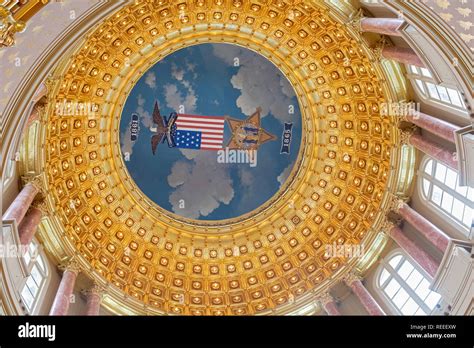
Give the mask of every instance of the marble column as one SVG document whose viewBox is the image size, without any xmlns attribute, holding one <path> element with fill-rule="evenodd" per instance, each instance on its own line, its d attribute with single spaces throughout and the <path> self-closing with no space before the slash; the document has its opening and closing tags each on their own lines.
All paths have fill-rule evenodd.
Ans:
<svg viewBox="0 0 474 348">
<path fill-rule="evenodd" d="M 439 161 L 456 171 L 458 170 L 458 163 L 456 159 L 455 152 L 452 152 L 444 148 L 437 144 L 426 139 L 420 135 L 414 133 L 414 129 L 409 131 L 403 131 L 401 135 L 401 140 L 402 144 L 408 144 L 413 146 L 422 152 Z"/>
<path fill-rule="evenodd" d="M 387 46 L 382 49 L 381 53 L 382 57 L 399 62 L 399 63 L 413 65 L 420 67 L 425 67 L 425 65 L 413 49 L 395 46 Z"/>
<path fill-rule="evenodd" d="M 416 211 L 403 201 L 399 199 L 395 199 L 394 204 L 393 210 L 397 213 L 435 246 L 439 250 L 443 253 L 445 252 L 448 246 L 450 239 L 446 234 L 433 224 L 427 219 Z"/>
<path fill-rule="evenodd" d="M 90 316 L 95 316 L 99 315 L 100 305 L 101 305 L 102 295 L 103 289 L 97 285 L 96 284 L 87 290 L 83 292 L 86 296 L 87 302 L 86 307 L 86 311 L 85 315 Z"/>
<path fill-rule="evenodd" d="M 353 274 L 348 274 L 344 279 L 345 284 L 350 287 L 355 295 L 357 296 L 361 303 L 370 315 L 381 316 L 385 315 L 385 313 L 380 307 L 376 301 L 373 297 L 368 291 L 363 284 L 361 278 Z"/>
<path fill-rule="evenodd" d="M 421 266 L 432 278 L 434 278 L 439 267 L 439 263 L 410 239 L 409 239 L 401 229 L 395 226 L 388 230 L 388 232 L 391 237 L 397 244 Z"/>
<path fill-rule="evenodd" d="M 32 205 L 18 227 L 19 236 L 21 244 L 26 246 L 29 245 L 34 236 L 36 232 L 42 217 L 43 213 L 41 209 Z"/>
<path fill-rule="evenodd" d="M 39 191 L 39 187 L 31 182 L 26 184 L 15 199 L 10 205 L 6 211 L 3 215 L 2 220 L 16 220 L 18 226 L 20 224 L 28 210 L 35 197 Z"/>
<path fill-rule="evenodd" d="M 363 17 L 360 21 L 360 27 L 362 32 L 369 32 L 376 33 L 384 35 L 397 36 L 401 36 L 400 27 L 406 22 L 402 19 L 396 18 L 371 18 Z"/>
<path fill-rule="evenodd" d="M 455 143 L 455 139 L 454 132 L 459 129 L 459 127 L 440 119 L 436 117 L 419 112 L 414 113 L 410 113 L 404 117 L 405 120 L 414 124 L 419 127 L 444 139 L 451 142 L 451 143 Z"/>
<path fill-rule="evenodd" d="M 328 293 L 321 294 L 323 295 L 318 296 L 318 300 L 328 315 L 333 316 L 341 315 L 337 307 L 333 297 Z"/>
<path fill-rule="evenodd" d="M 75 282 L 80 270 L 78 266 L 75 262 L 71 262 L 65 266 L 64 270 L 60 284 L 58 289 L 52 306 L 50 311 L 50 315 L 57 315 L 55 316 L 67 315 L 74 288 Z"/>
</svg>

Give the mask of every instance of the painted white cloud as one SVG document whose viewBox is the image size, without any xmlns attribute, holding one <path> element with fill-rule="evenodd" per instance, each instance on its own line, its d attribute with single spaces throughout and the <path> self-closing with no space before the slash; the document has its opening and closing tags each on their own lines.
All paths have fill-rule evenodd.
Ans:
<svg viewBox="0 0 474 348">
<path fill-rule="evenodd" d="M 195 71 L 197 64 L 190 62 L 186 59 L 185 58 L 185 62 L 186 70 L 191 73 L 192 73 L 193 79 L 196 79 L 198 75 L 196 71 Z"/>
<path fill-rule="evenodd" d="M 248 51 L 237 47 L 232 48 L 222 45 L 215 45 L 213 49 L 214 54 L 228 64 L 233 66 L 237 59 L 240 67 L 237 73 L 231 78 L 231 82 L 234 88 L 239 89 L 241 94 L 237 99 L 236 103 L 245 115 L 251 115 L 258 106 L 262 108 L 261 116 L 264 117 L 270 113 L 276 117 L 280 122 L 287 122 L 292 120 L 295 115 L 289 114 L 289 106 L 292 105 L 296 108 L 292 99 L 295 95 L 291 85 L 282 74 L 276 74 L 277 68 L 263 57 L 255 59 L 255 55 Z"/>
<path fill-rule="evenodd" d="M 155 89 L 156 87 L 156 74 L 153 72 L 151 71 L 147 73 L 145 77 L 145 84 L 147 84 L 150 88 Z"/>
<path fill-rule="evenodd" d="M 133 143 L 131 140 L 131 132 L 130 128 L 127 128 L 127 130 L 121 134 L 120 141 L 121 139 L 121 147 L 122 155 L 125 156 L 129 155 L 130 157 L 133 152 L 134 141 Z"/>
<path fill-rule="evenodd" d="M 295 93 L 293 88 L 287 78 L 282 75 L 280 77 L 280 84 L 283 94 L 284 94 L 288 97 L 291 98 L 295 97 Z"/>
<path fill-rule="evenodd" d="M 219 45 L 213 45 L 213 54 L 222 60 L 227 64 L 233 66 L 237 58 L 240 65 L 247 63 L 252 59 L 250 52 L 239 47 L 238 46 L 217 44 Z"/>
<path fill-rule="evenodd" d="M 200 152 L 200 150 L 195 150 L 179 148 L 180 152 L 189 160 L 192 160 L 198 156 Z"/>
<path fill-rule="evenodd" d="M 139 116 L 142 123 L 145 127 L 149 128 L 153 127 L 153 122 L 152 117 L 150 111 L 144 109 L 144 106 L 146 101 L 140 93 L 137 97 L 137 107 L 136 112 Z"/>
<path fill-rule="evenodd" d="M 173 187 L 177 187 L 184 184 L 187 180 L 187 179 L 191 174 L 192 170 L 192 166 L 193 167 L 191 162 L 183 161 L 178 161 L 173 164 L 173 165 L 170 176 L 168 176 L 168 180 L 169 184 Z"/>
<path fill-rule="evenodd" d="M 180 106 L 184 106 L 184 113 L 191 113 L 195 111 L 197 101 L 197 97 L 194 90 L 191 85 L 188 82 L 187 85 L 188 86 L 186 95 L 184 97 L 178 88 L 175 84 L 168 84 L 164 86 L 165 92 L 165 99 L 168 107 L 179 112 Z"/>
<path fill-rule="evenodd" d="M 249 187 L 253 185 L 254 181 L 254 176 L 250 170 L 245 168 L 242 168 L 242 166 L 238 173 L 240 180 L 241 185 L 244 187 Z"/>
<path fill-rule="evenodd" d="M 183 81 L 185 72 L 185 70 L 181 69 L 179 69 L 175 63 L 172 63 L 171 70 L 171 74 L 173 78 L 179 81 Z"/>
<path fill-rule="evenodd" d="M 285 184 L 284 183 L 288 178 L 294 165 L 294 163 L 291 163 L 291 164 L 287 166 L 277 178 L 277 180 L 280 184 L 281 185 Z"/>
<path fill-rule="evenodd" d="M 167 177 L 169 185 L 175 189 L 169 198 L 173 211 L 183 216 L 196 219 L 202 216 L 206 216 L 210 214 L 222 204 L 229 204 L 234 196 L 233 182 L 230 176 L 228 169 L 224 165 L 217 163 L 215 152 L 200 152 L 194 157 L 193 162 L 179 161 L 175 163 L 171 169 L 171 174 Z"/>
</svg>

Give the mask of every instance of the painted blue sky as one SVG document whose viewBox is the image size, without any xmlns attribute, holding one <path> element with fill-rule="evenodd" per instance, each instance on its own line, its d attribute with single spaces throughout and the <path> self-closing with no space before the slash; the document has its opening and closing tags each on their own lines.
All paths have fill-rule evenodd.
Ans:
<svg viewBox="0 0 474 348">
<path fill-rule="evenodd" d="M 293 89 L 281 72 L 265 58 L 247 49 L 227 44 L 202 44 L 180 50 L 168 56 L 148 70 L 132 89 L 124 107 L 120 125 L 122 155 L 129 154 L 129 160 L 125 162 L 128 171 L 142 192 L 162 208 L 187 218 L 206 220 L 220 220 L 240 216 L 262 205 L 277 192 L 288 176 L 296 160 L 301 140 L 301 115 Z M 228 116 L 239 119 L 247 119 L 260 105 L 262 118 L 261 125 L 264 129 L 277 136 L 277 140 L 266 143 L 259 147 L 256 168 L 245 164 L 217 163 L 217 153 L 212 151 L 169 149 L 166 144 L 159 144 L 156 156 L 152 154 L 150 142 L 153 124 L 151 116 L 155 99 L 159 104 L 161 114 L 166 116 L 184 106 L 184 113 L 197 115 Z M 290 154 L 280 154 L 281 139 L 285 121 L 294 123 Z M 131 142 L 129 126 L 133 112 L 140 115 L 140 132 L 136 142 Z M 231 134 L 226 124 L 224 146 L 230 138 Z M 289 113 L 291 104 L 294 108 L 294 114 Z"/>
</svg>

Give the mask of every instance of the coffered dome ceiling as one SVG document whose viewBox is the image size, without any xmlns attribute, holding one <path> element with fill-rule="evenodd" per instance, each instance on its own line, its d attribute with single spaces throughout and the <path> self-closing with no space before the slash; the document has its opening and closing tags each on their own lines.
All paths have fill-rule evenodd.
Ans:
<svg viewBox="0 0 474 348">
<path fill-rule="evenodd" d="M 108 286 L 105 306 L 117 312 L 163 314 L 269 314 L 287 306 L 298 307 L 326 289 L 355 266 L 355 259 L 326 255 L 325 245 L 363 245 L 365 252 L 371 250 L 380 223 L 387 210 L 390 192 L 395 190 L 398 132 L 392 119 L 381 115 L 382 104 L 398 96 L 386 79 L 398 71 L 379 63 L 338 9 L 322 2 L 196 0 L 179 2 L 143 1 L 128 5 L 98 25 L 71 54 L 64 59 L 49 82 L 49 103 L 42 124 L 47 205 L 53 214 L 50 232 L 58 242 L 50 251 L 58 256 L 60 247 L 69 257 L 74 256 L 97 282 Z M 154 64 L 179 49 L 202 43 L 229 43 L 245 47 L 259 53 L 277 66 L 290 82 L 296 92 L 302 117 L 302 137 L 298 163 L 286 188 L 273 197 L 273 201 L 239 217 L 213 222 L 179 217 L 162 209 L 141 192 L 126 170 L 120 147 L 120 119 L 127 96 L 140 77 Z M 74 112 L 75 116 L 67 116 L 68 110 L 61 107 L 65 100 L 90 106 L 89 113 Z"/>
</svg>

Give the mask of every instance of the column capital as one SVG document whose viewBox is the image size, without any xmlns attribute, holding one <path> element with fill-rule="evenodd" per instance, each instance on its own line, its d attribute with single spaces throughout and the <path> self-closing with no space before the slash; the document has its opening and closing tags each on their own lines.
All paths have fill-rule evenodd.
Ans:
<svg viewBox="0 0 474 348">
<path fill-rule="evenodd" d="M 38 120 L 43 121 L 46 113 L 46 104 L 45 104 L 41 102 L 37 102 L 34 106 L 34 109 L 37 111 L 38 115 Z"/>
<path fill-rule="evenodd" d="M 346 274 L 343 279 L 345 283 L 349 286 L 351 286 L 354 282 L 363 280 L 361 279 L 363 278 L 359 275 L 352 272 Z"/>
<path fill-rule="evenodd" d="M 68 271 L 75 273 L 76 277 L 82 270 L 82 268 L 81 267 L 75 258 L 72 258 L 59 265 L 58 268 L 63 271 L 63 272 Z"/>
<path fill-rule="evenodd" d="M 39 199 L 33 201 L 30 207 L 33 208 L 39 209 L 42 213 L 44 215 L 48 215 L 49 213 L 47 206 L 47 205 L 44 199 Z"/>
<path fill-rule="evenodd" d="M 35 175 L 21 176 L 21 180 L 24 186 L 28 185 L 26 184 L 30 184 L 32 185 L 37 189 L 39 193 L 44 194 L 45 190 L 44 189 L 43 179 L 41 174 L 39 174 Z"/>
<path fill-rule="evenodd" d="M 364 13 L 362 8 L 359 9 L 351 14 L 350 15 L 347 24 L 351 27 L 358 33 L 362 33 L 361 21 L 364 17 Z"/>
<path fill-rule="evenodd" d="M 393 212 L 398 213 L 401 208 L 405 205 L 409 198 L 405 197 L 398 196 L 393 194 L 391 197 L 389 205 L 390 210 L 395 211 Z"/>
<path fill-rule="evenodd" d="M 404 145 L 410 145 L 410 142 L 409 142 L 412 135 L 414 135 L 417 130 L 417 127 L 415 126 L 411 126 L 407 128 L 400 131 L 400 143 Z"/>
<path fill-rule="evenodd" d="M 383 232 L 388 236 L 390 236 L 391 232 L 391 231 L 394 227 L 398 227 L 398 226 L 400 222 L 398 221 L 393 221 L 385 217 L 381 224 L 380 229 Z"/>
<path fill-rule="evenodd" d="M 316 298 L 316 299 L 323 307 L 327 304 L 330 303 L 335 302 L 334 298 L 330 294 L 329 292 L 325 292 L 321 294 L 319 294 Z"/>
<path fill-rule="evenodd" d="M 383 58 L 382 52 L 385 47 L 391 46 L 391 44 L 387 39 L 385 36 L 382 36 L 380 40 L 378 41 L 374 47 L 370 48 L 374 56 L 376 62 L 380 62 Z"/>
<path fill-rule="evenodd" d="M 15 34 L 24 31 L 26 27 L 24 21 L 16 21 L 13 17 L 12 12 L 6 7 L 0 4 L 0 21 L 1 25 L 0 32 L 0 48 L 5 47 L 9 47 L 15 45 Z"/>
</svg>

